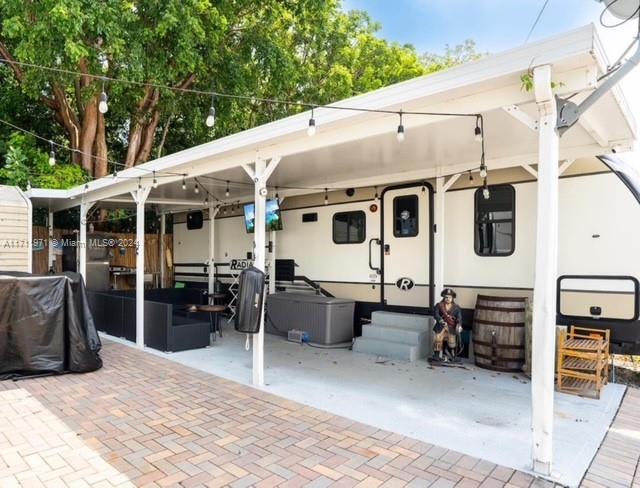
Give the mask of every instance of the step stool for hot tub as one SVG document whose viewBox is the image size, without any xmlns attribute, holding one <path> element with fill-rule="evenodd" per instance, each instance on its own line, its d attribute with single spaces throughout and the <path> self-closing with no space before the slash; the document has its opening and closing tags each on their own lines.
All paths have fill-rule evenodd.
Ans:
<svg viewBox="0 0 640 488">
<path fill-rule="evenodd" d="M 361 337 L 357 337 L 353 346 L 353 351 L 407 361 L 414 361 L 427 356 L 430 350 L 431 334 L 434 321 L 432 317 L 424 315 L 397 313 L 381 311 L 372 312 L 370 324 L 363 326 Z"/>
<path fill-rule="evenodd" d="M 601 389 L 608 381 L 610 355 L 609 348 L 610 330 L 603 330 L 582 328 L 571 326 L 569 332 L 564 332 L 559 336 L 558 353 L 557 390 L 561 392 L 590 397 L 599 398 Z"/>
</svg>

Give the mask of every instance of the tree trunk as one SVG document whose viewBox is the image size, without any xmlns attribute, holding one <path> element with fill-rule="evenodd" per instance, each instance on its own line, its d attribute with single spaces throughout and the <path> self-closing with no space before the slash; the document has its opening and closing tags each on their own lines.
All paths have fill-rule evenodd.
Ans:
<svg viewBox="0 0 640 488">
<path fill-rule="evenodd" d="M 135 164 L 139 164 L 148 161 L 154 142 L 156 129 L 160 120 L 160 114 L 158 110 L 154 110 L 151 120 L 144 129 L 141 145 L 137 155 Z"/>
<path fill-rule="evenodd" d="M 84 116 L 82 120 L 82 126 L 80 136 L 79 150 L 81 151 L 81 162 L 82 168 L 86 170 L 90 175 L 94 175 L 94 162 L 93 151 L 96 134 L 98 119 L 98 96 L 93 96 L 87 103 L 84 108 Z"/>
<path fill-rule="evenodd" d="M 99 178 L 108 175 L 108 150 L 106 140 L 106 131 L 104 114 L 98 112 L 97 117 L 97 126 L 93 152 L 95 156 L 94 165 L 94 177 Z"/>
</svg>

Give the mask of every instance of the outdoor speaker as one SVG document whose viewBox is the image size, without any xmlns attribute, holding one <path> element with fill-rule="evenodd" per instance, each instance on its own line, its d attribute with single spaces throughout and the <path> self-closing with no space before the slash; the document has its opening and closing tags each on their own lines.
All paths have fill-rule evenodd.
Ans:
<svg viewBox="0 0 640 488">
<path fill-rule="evenodd" d="M 237 331 L 249 334 L 254 334 L 259 332 L 261 319 L 262 315 L 266 276 L 264 272 L 252 266 L 240 273 L 238 292 L 236 313 L 234 326 Z"/>
<path fill-rule="evenodd" d="M 194 211 L 187 214 L 187 229 L 190 230 L 201 229 L 203 226 L 203 211 Z"/>
</svg>

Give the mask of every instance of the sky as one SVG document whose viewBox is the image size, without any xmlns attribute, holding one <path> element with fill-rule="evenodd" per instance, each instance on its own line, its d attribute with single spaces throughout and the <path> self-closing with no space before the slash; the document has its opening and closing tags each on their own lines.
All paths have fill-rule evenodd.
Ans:
<svg viewBox="0 0 640 488">
<path fill-rule="evenodd" d="M 343 0 L 343 9 L 348 10 L 355 9 L 367 11 L 373 19 L 382 25 L 379 35 L 387 40 L 412 44 L 421 53 L 425 51 L 441 53 L 447 44 L 453 46 L 463 43 L 467 38 L 475 41 L 479 52 L 495 53 L 523 45 L 532 26 L 545 0 Z M 595 0 L 550 0 L 528 42 L 532 42 L 591 23 L 596 25 L 610 60 L 617 59 L 637 33 L 637 22 L 628 22 L 622 27 L 607 29 L 600 27 L 599 18 L 604 6 Z M 640 123 L 640 69 L 638 66 L 621 84 L 634 113 L 636 123 Z M 608 23 L 616 23 L 616 19 L 606 13 L 604 20 Z"/>
</svg>

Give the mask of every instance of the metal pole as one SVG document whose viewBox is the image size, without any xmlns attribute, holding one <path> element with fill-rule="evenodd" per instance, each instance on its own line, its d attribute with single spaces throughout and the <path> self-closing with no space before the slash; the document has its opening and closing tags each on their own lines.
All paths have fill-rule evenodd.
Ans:
<svg viewBox="0 0 640 488">
<path fill-rule="evenodd" d="M 165 257 L 166 251 L 165 241 L 166 227 L 166 214 L 161 212 L 160 217 L 160 275 L 160 288 L 165 288 L 166 266 L 166 261 Z"/>
<path fill-rule="evenodd" d="M 53 268 L 54 264 L 54 250 L 52 245 L 53 239 L 54 230 L 53 225 L 54 212 L 50 209 L 48 211 L 47 229 L 48 237 L 48 268 L 47 272 Z"/>
<path fill-rule="evenodd" d="M 77 265 L 77 272 L 79 272 L 83 278 L 86 285 L 86 274 L 87 252 L 86 245 L 87 247 L 87 216 L 90 204 L 86 202 L 82 202 L 80 206 L 79 240 L 77 243 L 78 258 Z"/>
<path fill-rule="evenodd" d="M 434 223 L 436 231 L 434 238 L 434 293 L 434 297 L 438 297 L 440 292 L 444 286 L 444 255 L 445 223 L 445 196 L 444 177 L 436 177 L 436 187 L 434 217 Z"/>
<path fill-rule="evenodd" d="M 255 163 L 254 192 L 255 210 L 254 233 L 254 266 L 265 272 L 266 218 L 265 212 L 266 206 L 266 182 L 264 176 L 266 166 L 264 160 L 257 159 Z M 262 314 L 259 333 L 253 335 L 253 384 L 256 386 L 264 386 L 264 317 Z"/>
<path fill-rule="evenodd" d="M 558 183 L 559 137 L 556 128 L 556 104 L 551 91 L 551 67 L 546 65 L 534 69 L 534 83 L 539 115 L 539 152 L 537 202 L 537 218 L 535 276 L 533 300 L 532 349 L 532 412 L 533 470 L 543 475 L 550 475 L 552 466 L 554 391 L 554 369 L 556 317 L 556 296 L 558 233 Z"/>
<path fill-rule="evenodd" d="M 212 202 L 210 203 L 209 210 L 209 243 L 208 266 L 208 293 L 210 294 L 214 293 L 215 267 L 215 217 L 217 213 L 217 209 Z"/>
</svg>

